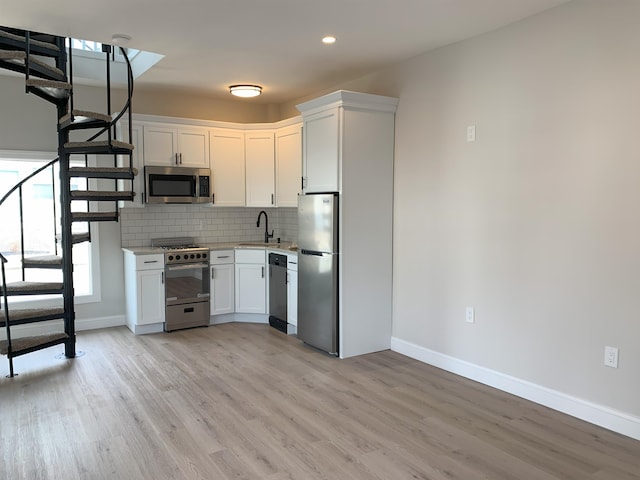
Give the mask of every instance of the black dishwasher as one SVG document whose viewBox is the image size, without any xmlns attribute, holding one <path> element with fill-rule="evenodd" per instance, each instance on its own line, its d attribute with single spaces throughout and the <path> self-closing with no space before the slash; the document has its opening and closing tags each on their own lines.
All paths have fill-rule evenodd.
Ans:
<svg viewBox="0 0 640 480">
<path fill-rule="evenodd" d="M 269 253 L 269 324 L 278 330 L 287 333 L 287 256 L 275 253 Z"/>
</svg>

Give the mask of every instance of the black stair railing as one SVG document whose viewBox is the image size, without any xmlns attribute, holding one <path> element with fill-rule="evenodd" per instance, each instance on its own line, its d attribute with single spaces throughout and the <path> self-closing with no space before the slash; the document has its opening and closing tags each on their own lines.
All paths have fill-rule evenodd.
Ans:
<svg viewBox="0 0 640 480">
<path fill-rule="evenodd" d="M 65 357 L 75 357 L 75 322 L 73 280 L 72 249 L 73 244 L 71 232 L 71 205 L 69 165 L 70 155 L 65 149 L 65 143 L 69 141 L 69 130 L 58 128 L 58 146 L 59 156 L 36 170 L 11 188 L 0 200 L 0 206 L 17 191 L 22 198 L 22 188 L 25 183 L 47 168 L 53 168 L 54 164 L 59 163 L 60 189 L 60 205 L 63 269 L 63 298 L 65 314 L 65 331 L 68 335 L 69 340 L 65 342 Z M 116 116 L 111 118 L 110 122 L 84 142 L 90 142 L 105 134 L 110 147 L 112 139 L 117 139 L 117 123 L 126 113 L 128 117 L 128 143 L 132 144 L 132 111 L 131 106 L 133 91 L 133 72 L 126 50 L 120 47 L 120 51 L 126 64 L 127 80 L 127 92 L 125 104 Z M 9 358 L 11 358 L 11 340 L 5 271 L 6 257 L 0 253 L 5 322 L 9 344 Z M 56 101 L 58 120 L 68 112 L 73 119 L 73 78 L 71 74 L 69 96 L 65 101 Z M 109 47 L 105 49 L 107 65 L 107 113 L 111 116 L 111 85 L 109 55 L 113 51 Z M 65 71 L 67 55 L 64 47 L 65 37 L 56 37 L 55 41 L 62 53 L 56 59 L 56 66 Z M 26 49 L 25 74 L 27 81 L 31 72 L 30 59 L 30 32 L 24 32 Z M 20 231 L 21 241 L 22 277 L 24 281 L 24 261 L 25 255 L 24 240 L 24 221 L 21 197 Z M 72 42 L 68 41 L 70 69 L 72 75 Z M 128 166 L 123 166 L 133 173 L 132 156 L 129 152 Z M 56 195 L 53 199 L 54 219 L 56 215 Z M 114 161 L 117 165 L 118 158 L 114 153 Z M 54 220 L 54 239 L 57 235 Z M 11 376 L 13 376 L 13 369 L 11 361 Z M 27 93 L 32 91 L 27 85 Z M 54 240 L 55 248 L 57 254 L 57 244 Z"/>
<path fill-rule="evenodd" d="M 0 200 L 0 206 L 11 197 L 13 193 L 18 192 L 19 210 L 19 230 L 20 242 L 21 274 L 21 279 L 25 281 L 25 270 L 24 266 L 25 252 L 24 219 L 24 209 L 23 188 L 25 184 L 50 167 L 52 174 L 52 178 L 55 178 L 54 169 L 54 165 L 59 161 L 58 157 L 35 170 L 12 187 Z M 53 195 L 53 206 L 52 204 L 54 219 L 56 218 L 56 208 L 55 195 Z M 56 229 L 56 223 L 54 220 L 54 238 L 55 241 Z M 55 194 L 55 183 L 52 183 L 54 190 Z M 57 246 L 54 246 L 54 250 L 57 252 Z"/>
</svg>

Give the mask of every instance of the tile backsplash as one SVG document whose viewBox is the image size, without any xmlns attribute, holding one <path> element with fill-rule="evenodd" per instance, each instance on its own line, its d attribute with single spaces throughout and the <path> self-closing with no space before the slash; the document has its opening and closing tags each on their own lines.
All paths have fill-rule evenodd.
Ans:
<svg viewBox="0 0 640 480">
<path fill-rule="evenodd" d="M 151 239 L 184 236 L 194 237 L 197 243 L 264 241 L 264 218 L 262 218 L 260 227 L 255 227 L 260 210 L 265 210 L 268 215 L 269 231 L 274 230 L 273 242 L 279 238 L 283 241 L 297 242 L 297 208 L 259 208 L 229 207 L 219 208 L 203 205 L 148 205 L 143 208 L 124 208 L 120 210 L 121 234 L 122 247 L 150 247 Z"/>
</svg>

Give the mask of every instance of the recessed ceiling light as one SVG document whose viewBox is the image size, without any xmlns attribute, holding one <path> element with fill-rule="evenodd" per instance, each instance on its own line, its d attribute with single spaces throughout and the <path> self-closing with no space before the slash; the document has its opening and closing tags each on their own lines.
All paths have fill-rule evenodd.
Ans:
<svg viewBox="0 0 640 480">
<path fill-rule="evenodd" d="M 254 97 L 260 95 L 262 92 L 262 87 L 257 85 L 246 85 L 233 85 L 229 87 L 230 93 L 235 96 L 246 98 Z"/>
<path fill-rule="evenodd" d="M 325 44 L 333 44 L 336 42 L 336 38 L 333 36 L 326 36 L 322 38 L 322 42 Z"/>
</svg>

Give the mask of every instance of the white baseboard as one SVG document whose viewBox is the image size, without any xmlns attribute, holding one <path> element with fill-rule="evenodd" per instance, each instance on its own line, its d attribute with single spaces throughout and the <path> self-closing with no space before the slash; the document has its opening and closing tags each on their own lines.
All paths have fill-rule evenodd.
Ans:
<svg viewBox="0 0 640 480">
<path fill-rule="evenodd" d="M 41 322 L 15 326 L 11 328 L 12 334 L 12 338 L 17 338 L 21 337 L 38 335 L 63 330 L 63 320 L 50 320 L 52 321 Z M 125 319 L 124 315 L 117 315 L 115 316 L 88 318 L 76 318 L 76 332 L 97 329 L 121 326 L 125 325 Z M 5 329 L 3 328 L 0 334 L 0 338 L 6 338 Z"/>
<path fill-rule="evenodd" d="M 640 418 L 560 392 L 465 361 L 437 352 L 392 336 L 391 343 L 391 350 L 425 363 L 531 401 L 630 437 L 640 440 Z"/>
</svg>

